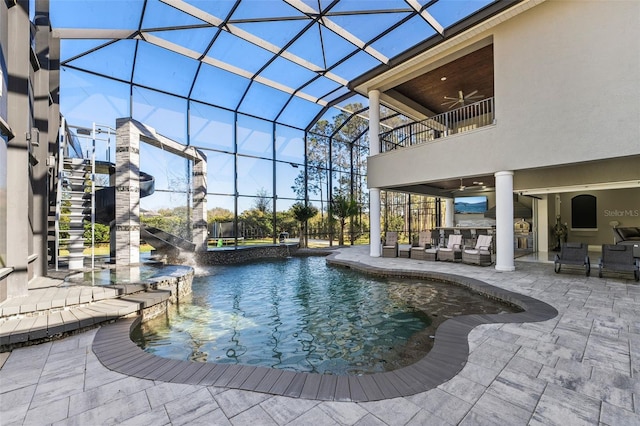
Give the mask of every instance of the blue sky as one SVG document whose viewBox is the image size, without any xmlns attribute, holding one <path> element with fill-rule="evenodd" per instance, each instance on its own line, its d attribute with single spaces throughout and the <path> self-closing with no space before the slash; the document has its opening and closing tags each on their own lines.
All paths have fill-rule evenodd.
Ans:
<svg viewBox="0 0 640 426">
<path fill-rule="evenodd" d="M 239 143 L 259 147 L 273 138 L 273 120 L 283 125 L 276 128 L 276 139 L 289 132 L 288 127 L 303 129 L 333 100 L 350 93 L 345 84 L 367 71 L 379 66 L 403 51 L 437 34 L 429 19 L 434 18 L 445 28 L 490 3 L 486 0 L 442 0 L 430 5 L 422 16 L 403 0 L 344 0 L 334 5 L 321 24 L 311 20 L 319 5 L 326 7 L 332 2 L 312 0 L 286 2 L 273 0 L 243 0 L 234 11 L 234 1 L 186 0 L 167 4 L 160 0 L 149 0 L 143 9 L 143 0 L 52 0 L 52 28 L 63 30 L 73 29 L 94 30 L 126 30 L 116 38 L 99 38 L 101 33 L 85 33 L 89 38 L 62 39 L 61 44 L 61 111 L 71 124 L 90 127 L 94 122 L 114 127 L 116 118 L 130 116 L 155 128 L 160 133 L 181 143 L 205 146 L 217 150 L 216 157 L 222 159 L 234 133 L 250 135 Z M 168 189 L 186 169 L 179 159 L 169 159 L 161 153 L 150 152 L 143 162 L 157 178 L 158 187 Z M 260 177 L 260 170 L 269 169 L 260 161 L 243 159 L 242 165 L 256 170 L 237 170 L 248 181 L 247 191 L 255 190 L 260 182 L 272 193 L 271 175 Z M 357 102 L 367 106 L 366 96 L 354 95 L 326 111 L 322 117 L 330 120 L 341 111 L 338 107 Z M 228 183 L 223 182 L 229 171 L 211 164 L 210 173 L 222 173 L 221 192 L 228 192 Z M 149 208 L 157 208 L 170 201 L 164 196 L 145 201 Z M 206 137 L 194 135 L 194 128 L 217 129 Z M 278 173 L 287 181 L 291 179 L 291 172 L 282 167 Z M 225 30 L 220 31 L 220 23 L 233 10 Z M 214 203 L 229 204 L 227 198 L 208 197 Z M 283 136 L 287 140 L 303 139 L 305 134 L 300 134 Z M 385 29 L 398 23 L 403 24 L 386 34 Z M 252 154 L 270 158 L 272 152 Z M 417 0 L 421 7 L 427 0 Z"/>
</svg>

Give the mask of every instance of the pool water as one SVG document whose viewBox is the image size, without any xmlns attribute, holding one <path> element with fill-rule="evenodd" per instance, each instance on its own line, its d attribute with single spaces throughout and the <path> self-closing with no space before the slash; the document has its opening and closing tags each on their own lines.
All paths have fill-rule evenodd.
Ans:
<svg viewBox="0 0 640 426">
<path fill-rule="evenodd" d="M 414 279 L 385 279 L 368 276 L 346 268 L 329 266 L 323 257 L 307 257 L 206 268 L 207 275 L 194 277 L 192 300 L 172 307 L 165 316 L 147 322 L 134 331 L 132 338 L 148 352 L 167 358 L 271 367 L 295 371 L 351 375 L 386 371 L 408 365 L 423 357 L 432 346 L 435 330 L 440 323 L 450 317 L 463 314 L 513 312 L 509 306 L 483 297 L 457 286 Z"/>
<path fill-rule="evenodd" d="M 84 272 L 80 272 L 70 275 L 65 278 L 65 285 L 98 285 L 105 286 L 117 284 L 126 284 L 143 282 L 171 268 L 160 266 L 156 264 L 143 264 L 139 266 L 132 266 L 100 269 Z"/>
</svg>

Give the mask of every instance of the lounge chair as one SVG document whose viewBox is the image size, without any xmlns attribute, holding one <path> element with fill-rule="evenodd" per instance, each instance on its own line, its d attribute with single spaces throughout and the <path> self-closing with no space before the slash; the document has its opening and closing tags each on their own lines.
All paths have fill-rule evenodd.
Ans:
<svg viewBox="0 0 640 426">
<path fill-rule="evenodd" d="M 447 247 L 443 247 L 438 249 L 438 255 L 437 253 L 438 260 L 445 261 L 457 261 L 462 259 L 462 234 L 450 234 L 447 243 Z"/>
<path fill-rule="evenodd" d="M 623 245 L 602 244 L 602 256 L 599 262 L 599 277 L 603 278 L 603 270 L 615 272 L 633 272 L 635 281 L 640 281 L 640 260 L 633 257 L 633 246 Z"/>
<path fill-rule="evenodd" d="M 493 264 L 491 252 L 492 240 L 492 235 L 478 235 L 475 246 L 472 248 L 466 248 L 462 250 L 462 263 L 475 264 L 483 266 L 487 266 Z"/>
<path fill-rule="evenodd" d="M 556 273 L 559 273 L 561 269 L 561 265 L 576 265 L 584 267 L 586 276 L 590 276 L 590 260 L 588 254 L 588 244 L 567 242 L 562 244 L 560 253 L 555 255 L 554 264 L 554 269 Z"/>
<path fill-rule="evenodd" d="M 418 245 L 414 247 L 411 247 L 410 254 L 411 259 L 426 260 L 426 256 L 425 250 L 431 247 L 431 235 L 429 231 L 421 231 L 419 234 Z"/>
<path fill-rule="evenodd" d="M 398 257 L 398 232 L 392 231 L 387 231 L 385 235 L 385 239 L 382 248 L 382 257 Z"/>
</svg>

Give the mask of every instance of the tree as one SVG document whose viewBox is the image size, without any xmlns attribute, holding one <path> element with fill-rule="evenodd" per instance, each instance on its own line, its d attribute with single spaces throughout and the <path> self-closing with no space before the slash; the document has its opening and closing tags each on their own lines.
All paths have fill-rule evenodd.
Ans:
<svg viewBox="0 0 640 426">
<path fill-rule="evenodd" d="M 276 229 L 278 233 L 283 232 L 288 233 L 290 237 L 295 237 L 299 230 L 298 222 L 294 216 L 290 208 L 289 210 L 276 212 Z"/>
<path fill-rule="evenodd" d="M 306 248 L 308 245 L 308 235 L 306 231 L 306 225 L 307 221 L 317 215 L 318 209 L 312 205 L 306 205 L 302 202 L 298 202 L 293 205 L 291 209 L 293 214 L 295 218 L 300 224 L 300 231 L 299 244 L 300 248 Z"/>
<path fill-rule="evenodd" d="M 344 230 L 347 219 L 358 214 L 358 206 L 356 201 L 343 195 L 340 194 L 335 196 L 331 203 L 331 214 L 338 219 L 340 224 L 339 245 L 344 245 Z"/>
<path fill-rule="evenodd" d="M 263 188 L 262 188 L 256 192 L 256 198 L 254 202 L 255 209 L 259 211 L 264 214 L 271 212 L 272 199 L 273 198 L 269 196 L 267 191 Z"/>
<path fill-rule="evenodd" d="M 324 195 L 328 193 L 328 151 L 329 139 L 327 135 L 331 135 L 333 127 L 328 121 L 323 119 L 317 122 L 308 134 L 307 143 L 307 172 L 301 170 L 296 178 L 292 187 L 299 199 L 309 199 L 311 194 L 319 196 L 320 202 L 320 213 L 323 214 Z M 307 192 L 305 194 L 305 183 Z"/>
<path fill-rule="evenodd" d="M 273 221 L 271 215 L 256 208 L 254 209 L 246 210 L 238 216 L 238 221 L 244 223 L 244 227 L 245 237 L 262 238 L 273 236 Z"/>
<path fill-rule="evenodd" d="M 110 239 L 110 229 L 109 225 L 99 224 L 101 223 L 94 223 L 94 239 L 95 243 L 109 243 Z M 84 228 L 83 237 L 85 241 L 85 244 L 90 246 L 92 241 L 91 222 L 85 221 Z"/>
<path fill-rule="evenodd" d="M 207 221 L 210 225 L 215 222 L 229 222 L 233 221 L 234 216 L 233 212 L 225 208 L 217 207 L 212 208 L 207 211 Z"/>
</svg>

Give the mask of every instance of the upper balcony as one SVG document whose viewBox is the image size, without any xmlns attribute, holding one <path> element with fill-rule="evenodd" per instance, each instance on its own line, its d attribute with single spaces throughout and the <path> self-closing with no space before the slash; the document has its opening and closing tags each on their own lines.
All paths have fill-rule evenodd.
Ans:
<svg viewBox="0 0 640 426">
<path fill-rule="evenodd" d="M 383 133 L 379 134 L 380 146 L 380 152 L 385 152 L 405 147 L 424 143 L 456 134 L 494 124 L 495 118 L 494 98 L 490 97 L 431 117 L 422 121 L 410 123 Z"/>
</svg>

